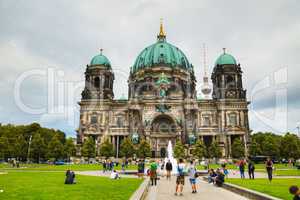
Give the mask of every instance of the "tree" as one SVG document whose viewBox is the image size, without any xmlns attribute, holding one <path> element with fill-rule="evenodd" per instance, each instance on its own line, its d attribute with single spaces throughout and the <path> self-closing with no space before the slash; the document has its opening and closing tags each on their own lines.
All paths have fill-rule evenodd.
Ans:
<svg viewBox="0 0 300 200">
<path fill-rule="evenodd" d="M 235 138 L 237 139 L 234 139 L 231 150 L 232 156 L 233 158 L 237 158 L 237 159 L 245 157 L 245 147 L 243 143 L 240 138 Z"/>
<path fill-rule="evenodd" d="M 16 160 L 23 160 L 23 162 L 26 158 L 28 150 L 28 144 L 23 136 L 24 135 L 19 135 L 16 139 L 14 145 L 12 146 L 14 146 L 13 150 L 14 152 L 13 151 L 14 156 L 18 159 Z"/>
<path fill-rule="evenodd" d="M 7 137 L 3 136 L 1 137 L 0 138 L 0 160 L 2 159 L 6 160 L 9 156 L 9 142 Z"/>
<path fill-rule="evenodd" d="M 280 156 L 280 148 L 282 136 L 273 134 L 273 133 L 268 132 L 262 133 L 264 132 L 259 132 L 252 135 L 251 136 L 250 155 L 255 156 L 259 155 L 266 156 L 275 157 L 279 158 Z"/>
<path fill-rule="evenodd" d="M 252 141 L 249 148 L 249 153 L 251 156 L 255 156 L 262 155 L 262 152 L 260 146 L 256 140 L 252 140 Z"/>
<path fill-rule="evenodd" d="M 281 157 L 288 159 L 292 158 L 295 159 L 299 159 L 300 157 L 300 141 L 297 135 L 292 134 L 288 133 L 281 139 L 280 152 Z"/>
<path fill-rule="evenodd" d="M 110 143 L 108 139 L 104 141 L 100 146 L 100 155 L 106 157 L 106 158 L 110 157 L 114 155 L 113 147 L 112 143 Z"/>
<path fill-rule="evenodd" d="M 84 141 L 81 152 L 82 154 L 82 156 L 89 158 L 94 158 L 96 155 L 95 141 L 94 141 L 93 137 L 90 137 Z"/>
<path fill-rule="evenodd" d="M 55 135 L 51 140 L 48 145 L 48 151 L 47 149 L 48 153 L 47 151 L 48 158 L 54 158 L 55 160 L 55 161 L 63 157 L 63 153 L 64 149 L 63 145 L 59 139 L 59 136 L 57 135 Z"/>
<path fill-rule="evenodd" d="M 66 141 L 65 145 L 64 146 L 64 151 L 65 155 L 70 162 L 70 157 L 73 156 L 77 155 L 76 154 L 76 147 L 74 143 L 72 138 L 68 138 Z"/>
<path fill-rule="evenodd" d="M 130 138 L 128 137 L 126 138 L 122 141 L 122 142 L 120 146 L 120 155 L 126 157 L 126 158 L 131 157 L 132 157 L 135 152 L 134 146 Z"/>
<path fill-rule="evenodd" d="M 185 157 L 185 150 L 184 146 L 180 140 L 177 140 L 175 145 L 174 148 L 174 156 L 177 158 L 181 158 Z"/>
<path fill-rule="evenodd" d="M 208 147 L 208 151 L 207 155 L 210 155 L 207 157 L 211 158 L 215 158 L 217 159 L 222 157 L 222 152 L 217 142 L 215 141 Z"/>
<path fill-rule="evenodd" d="M 264 140 L 261 144 L 262 152 L 265 156 L 276 157 L 280 157 L 280 150 L 279 152 L 280 146 L 280 139 L 278 142 L 277 139 L 275 137 L 271 136 L 266 136 Z"/>
<path fill-rule="evenodd" d="M 33 159 L 39 163 L 42 158 L 45 158 L 46 148 L 46 146 L 44 140 L 38 132 L 37 134 L 35 134 L 32 140 L 31 145 L 30 154 Z"/>
<path fill-rule="evenodd" d="M 139 158 L 145 158 L 150 156 L 151 149 L 150 146 L 150 144 L 145 140 L 143 138 L 138 146 L 137 150 L 137 154 Z"/>
<path fill-rule="evenodd" d="M 202 140 L 198 140 L 194 146 L 194 148 L 192 152 L 193 156 L 199 159 L 199 160 L 206 156 L 206 147 L 203 143 Z"/>
</svg>

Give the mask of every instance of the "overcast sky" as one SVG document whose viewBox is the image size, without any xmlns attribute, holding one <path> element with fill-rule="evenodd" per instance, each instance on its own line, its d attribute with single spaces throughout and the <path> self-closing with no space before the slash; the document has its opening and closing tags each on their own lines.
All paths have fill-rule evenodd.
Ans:
<svg viewBox="0 0 300 200">
<path fill-rule="evenodd" d="M 116 78 L 114 85 L 115 98 L 119 98 L 124 93 L 127 97 L 127 81 L 129 69 L 142 49 L 156 41 L 156 36 L 159 30 L 159 20 L 163 18 L 168 41 L 183 50 L 189 60 L 194 66 L 198 83 L 197 88 L 200 95 L 200 86 L 203 74 L 203 42 L 207 47 L 207 62 L 210 73 L 216 59 L 222 52 L 223 47 L 238 60 L 242 67 L 244 84 L 250 104 L 250 128 L 255 131 L 273 131 L 277 133 L 288 131 L 297 132 L 296 127 L 300 119 L 299 113 L 300 109 L 300 81 L 298 77 L 300 73 L 299 61 L 300 51 L 300 2 L 296 0 L 256 1 L 229 1 L 195 0 L 191 1 L 173 0 L 167 1 L 161 0 L 93 1 L 59 0 L 55 1 L 23 0 L 0 0 L 0 122 L 5 123 L 26 124 L 36 121 L 47 127 L 62 129 L 70 136 L 75 136 L 75 130 L 78 126 L 78 106 L 76 102 L 80 100 L 80 95 L 83 85 L 85 67 L 94 55 L 98 54 L 100 48 L 104 48 L 104 54 L 110 59 Z"/>
</svg>

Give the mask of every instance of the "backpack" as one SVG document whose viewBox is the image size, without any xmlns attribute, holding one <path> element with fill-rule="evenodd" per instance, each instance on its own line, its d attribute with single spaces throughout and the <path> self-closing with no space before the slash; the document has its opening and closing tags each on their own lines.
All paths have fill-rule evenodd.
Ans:
<svg viewBox="0 0 300 200">
<path fill-rule="evenodd" d="M 180 166 L 177 167 L 178 173 L 180 176 L 184 176 L 184 171 L 183 167 L 178 167 Z"/>
<path fill-rule="evenodd" d="M 154 163 L 153 162 L 150 166 L 150 168 L 152 171 L 156 171 L 157 169 L 157 165 Z"/>
</svg>

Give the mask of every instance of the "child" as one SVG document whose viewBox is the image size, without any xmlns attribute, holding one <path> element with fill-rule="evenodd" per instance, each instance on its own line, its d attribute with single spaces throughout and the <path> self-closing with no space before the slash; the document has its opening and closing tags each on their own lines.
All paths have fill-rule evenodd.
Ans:
<svg viewBox="0 0 300 200">
<path fill-rule="evenodd" d="M 289 192 L 293 195 L 294 195 L 294 196 L 293 200 L 300 200 L 300 191 L 298 187 L 296 186 L 292 186 L 289 188 Z"/>
</svg>

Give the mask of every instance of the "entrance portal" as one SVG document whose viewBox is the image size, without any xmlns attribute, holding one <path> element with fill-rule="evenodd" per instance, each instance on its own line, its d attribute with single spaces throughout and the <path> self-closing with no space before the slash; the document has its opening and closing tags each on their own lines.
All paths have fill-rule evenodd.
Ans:
<svg viewBox="0 0 300 200">
<path fill-rule="evenodd" d="M 164 148 L 161 148 L 160 153 L 161 158 L 165 158 L 166 156 L 166 148 L 162 147 Z"/>
</svg>

